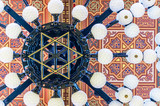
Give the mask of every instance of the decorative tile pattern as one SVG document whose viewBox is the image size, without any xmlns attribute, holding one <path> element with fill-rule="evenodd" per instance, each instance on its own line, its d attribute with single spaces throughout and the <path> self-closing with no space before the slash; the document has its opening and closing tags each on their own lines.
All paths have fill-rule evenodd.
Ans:
<svg viewBox="0 0 160 106">
<path fill-rule="evenodd" d="M 132 39 L 127 37 L 124 33 L 124 27 L 118 24 L 117 24 L 112 27 L 108 29 L 108 34 L 104 40 L 99 41 L 92 39 L 88 40 L 89 45 L 91 53 L 94 53 L 102 48 L 109 48 L 112 52 L 116 53 L 125 52 L 129 49 L 134 49 L 132 48 L 140 49 L 142 52 L 146 49 L 154 49 L 156 46 L 154 42 L 154 38 L 156 33 L 160 31 L 160 19 L 156 20 L 149 19 L 146 12 L 143 17 L 134 19 L 134 23 L 138 24 L 141 30 L 140 34 L 135 38 Z M 102 65 L 95 60 L 96 59 L 91 59 L 90 63 L 87 69 L 92 72 L 97 72 L 97 71 L 105 73 L 108 81 L 115 85 L 119 87 L 123 86 L 122 82 L 124 77 L 129 74 L 134 74 L 139 78 L 140 82 L 138 87 L 133 91 L 135 95 L 142 96 L 144 99 L 149 98 L 149 93 L 151 89 L 155 87 L 160 86 L 160 75 L 157 71 L 155 67 L 156 63 L 150 65 L 143 62 L 136 65 L 128 63 L 125 58 L 116 58 L 108 65 Z M 84 21 L 78 24 L 77 28 L 82 29 L 88 26 L 92 22 L 94 21 L 94 16 L 97 16 L 101 14 L 108 8 L 109 0 L 91 0 L 88 7 L 89 14 L 88 18 Z M 53 17 L 50 14 L 47 9 L 47 5 L 49 0 L 28 0 L 29 4 L 34 6 L 38 8 L 40 15 L 39 19 L 41 24 L 53 21 Z M 4 84 L 4 76 L 10 72 L 23 72 L 23 68 L 20 59 L 17 59 L 8 64 L 0 63 L 0 84 Z M 16 52 L 20 53 L 23 46 L 23 40 L 16 39 L 14 40 L 9 39 L 5 34 L 5 30 L 0 27 L 0 47 L 10 47 Z M 88 101 L 91 106 L 107 106 L 106 102 L 101 98 L 95 95 L 93 91 L 87 86 L 83 83 L 79 81 L 78 84 L 82 90 L 88 94 Z M 71 12 L 73 4 L 72 5 L 73 0 L 63 0 L 65 7 L 63 14 L 60 16 L 60 20 L 67 23 L 71 23 L 72 18 L 71 17 Z M 22 11 L 25 6 L 22 0 L 3 0 L 13 8 L 17 13 L 21 15 Z M 39 106 L 46 106 L 49 100 L 53 94 L 53 91 L 46 89 L 42 89 L 40 94 L 41 100 Z M 34 88 L 36 85 L 31 85 L 33 86 L 28 87 L 25 91 L 10 103 L 9 106 L 25 106 L 23 102 L 23 95 L 28 91 Z M 72 106 L 71 100 L 71 88 L 66 89 L 62 90 L 62 97 L 65 102 L 65 106 Z M 14 21 L 14 19 L 9 16 L 6 12 L 0 13 L 0 22 L 6 25 Z M 14 91 L 8 88 L 0 92 L 0 100 L 5 98 Z M 114 94 L 115 92 L 107 87 L 102 88 L 110 97 L 115 98 Z M 132 4 L 139 1 L 137 0 L 124 0 L 126 5 L 125 6 L 126 9 L 129 9 Z M 109 17 L 104 20 L 105 25 L 116 18 L 116 13 L 112 13 Z M 76 0 L 75 5 L 84 4 L 86 0 Z M 26 36 L 29 34 L 24 28 L 23 31 Z M 160 0 L 157 0 L 157 4 L 160 5 Z M 23 82 L 28 78 L 24 78 L 22 82 Z M 30 23 L 30 25 L 34 25 Z"/>
</svg>

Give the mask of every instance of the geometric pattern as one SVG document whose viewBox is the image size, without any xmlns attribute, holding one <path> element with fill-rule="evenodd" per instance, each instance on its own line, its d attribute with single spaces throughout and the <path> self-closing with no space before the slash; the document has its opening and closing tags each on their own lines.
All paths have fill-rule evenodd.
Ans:
<svg viewBox="0 0 160 106">
<path fill-rule="evenodd" d="M 76 51 L 71 48 L 70 47 L 69 41 L 70 42 L 69 38 L 70 40 L 69 36 L 70 36 L 69 32 L 66 33 L 57 38 L 56 39 L 49 36 L 44 33 L 39 34 L 41 35 L 41 45 L 40 49 L 37 50 L 28 56 L 28 57 L 41 65 L 41 80 L 43 80 L 54 74 L 57 74 L 62 76 L 66 78 L 66 79 L 70 79 L 70 64 L 78 59 L 83 56 L 82 54 Z M 52 46 L 53 43 L 55 43 L 57 44 L 53 46 L 55 46 L 59 44 L 63 46 L 64 46 L 65 49 L 67 49 L 67 60 L 66 60 L 63 58 L 62 58 L 58 56 L 62 54 L 59 54 L 59 52 L 53 55 L 52 51 L 45 50 L 45 48 L 49 47 L 47 46 Z M 51 67 L 46 64 L 47 62 L 51 62 L 47 60 L 49 60 L 50 59 L 52 58 L 55 59 L 60 59 L 58 60 L 64 61 L 67 63 L 65 64 L 61 67 L 57 68 L 57 65 L 54 65 L 53 62 L 51 63 L 55 66 L 54 67 L 54 68 Z M 44 50 L 51 54 L 52 56 L 52 57 L 44 61 L 43 59 L 44 55 L 43 50 L 44 52 Z M 78 57 L 72 60 L 70 58 L 70 51 L 77 53 L 80 56 L 76 56 Z M 59 70 L 63 69 L 64 67 L 68 66 L 68 68 L 67 75 L 65 75 L 59 72 Z M 50 40 L 52 41 L 50 42 L 45 45 L 43 45 L 43 38 L 46 37 Z M 57 41 L 63 38 L 66 37 L 67 37 L 67 45 L 63 44 L 64 43 Z M 44 69 L 43 67 L 45 67 L 49 69 L 50 70 L 52 71 L 47 75 L 45 77 L 44 72 L 45 74 Z M 40 52 L 41 59 L 39 60 L 37 60 L 37 59 L 33 57 L 33 56 L 38 53 Z M 62 53 L 66 51 L 61 50 L 63 51 Z M 58 50 L 53 50 L 56 51 Z"/>
<path fill-rule="evenodd" d="M 112 52 L 116 53 L 121 52 L 125 52 L 129 49 L 134 48 L 140 49 L 142 52 L 146 49 L 153 49 L 157 46 L 154 42 L 155 33 L 160 32 L 160 19 L 156 20 L 153 20 L 148 17 L 146 12 L 143 17 L 139 18 L 134 18 L 134 22 L 140 27 L 140 34 L 136 38 L 130 39 L 125 36 L 124 31 L 124 27 L 119 24 L 117 24 L 108 29 L 108 33 L 104 40 L 99 40 L 99 41 L 92 39 L 88 40 L 89 48 L 92 54 L 99 50 L 103 48 L 109 48 Z M 138 95 L 144 98 L 144 99 L 149 98 L 149 93 L 151 89 L 156 87 L 160 87 L 160 73 L 158 73 L 155 67 L 156 63 L 150 65 L 143 62 L 136 65 L 128 63 L 124 58 L 115 58 L 111 63 L 107 65 L 103 65 L 98 62 L 94 59 L 91 59 L 88 68 L 92 72 L 103 72 L 106 76 L 108 81 L 115 85 L 119 87 L 123 86 L 122 80 L 127 74 L 132 73 L 139 78 L 140 82 L 137 88 L 133 90 L 134 95 Z M 102 14 L 107 8 L 110 0 L 90 0 L 94 4 L 90 3 L 88 6 L 89 13 L 88 17 L 84 22 L 78 23 L 77 28 L 79 29 L 83 29 L 89 25 L 93 21 L 95 16 Z M 20 58 L 18 58 L 9 63 L 3 64 L 5 63 L 0 62 L 0 84 L 4 84 L 4 76 L 10 72 L 15 72 L 19 73 L 24 71 L 22 65 Z M 0 28 L 0 48 L 5 47 L 11 47 L 16 53 L 21 53 L 24 41 L 21 39 L 16 39 L 12 40 L 5 35 L 5 29 Z M 41 24 L 52 22 L 53 18 L 47 10 L 47 5 L 49 0 L 27 0 L 31 6 L 31 3 L 38 8 L 40 15 L 39 19 Z M 88 97 L 88 101 L 91 106 L 107 106 L 106 102 L 98 96 L 94 95 L 94 93 L 87 85 L 82 82 L 77 82 L 80 88 L 87 93 Z M 72 9 L 74 5 L 84 4 L 86 0 L 74 0 L 76 1 L 73 5 L 73 0 L 62 0 L 65 6 L 63 14 L 59 17 L 61 22 L 71 23 L 72 18 L 70 14 Z M 20 16 L 22 13 L 22 11 L 25 5 L 22 0 L 3 0 L 11 6 L 13 10 L 15 10 Z M 53 96 L 53 90 L 43 89 L 40 95 L 41 101 L 39 106 L 47 106 L 48 101 Z M 25 106 L 23 102 L 23 97 L 26 92 L 33 89 L 36 86 L 33 84 L 29 87 L 11 103 L 10 102 L 9 106 Z M 62 91 L 62 97 L 65 102 L 65 106 L 72 106 L 71 100 L 71 88 L 67 88 Z M 0 14 L 0 22 L 6 25 L 10 23 L 14 22 L 14 19 L 5 12 Z M 8 88 L 0 92 L 0 99 L 4 99 L 14 91 Z M 104 26 L 116 18 L 116 13 L 112 13 L 108 18 L 103 21 Z M 111 97 L 115 100 L 114 91 L 107 87 L 104 87 L 103 90 Z M 126 5 L 125 6 L 126 9 L 130 7 L 134 3 L 138 2 L 138 0 L 124 0 Z M 26 36 L 30 34 L 27 31 L 23 29 L 23 31 Z M 156 0 L 156 5 L 160 5 L 160 0 Z M 35 27 L 32 23 L 29 24 Z M 24 78 L 23 82 L 27 79 Z"/>
</svg>

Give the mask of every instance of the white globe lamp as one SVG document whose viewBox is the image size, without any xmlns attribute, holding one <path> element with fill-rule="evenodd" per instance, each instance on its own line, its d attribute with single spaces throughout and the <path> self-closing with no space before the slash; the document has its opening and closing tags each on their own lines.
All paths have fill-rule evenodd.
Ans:
<svg viewBox="0 0 160 106">
<path fill-rule="evenodd" d="M 6 34 L 9 38 L 14 39 L 18 38 L 18 37 L 20 34 L 22 30 L 20 26 L 21 25 L 19 25 L 16 23 L 12 23 L 8 25 L 7 24 L 6 30 Z"/>
<path fill-rule="evenodd" d="M 136 64 L 141 62 L 143 58 L 143 55 L 141 51 L 137 49 L 131 49 L 127 51 L 126 55 L 128 55 L 128 57 L 126 57 L 127 61 L 131 63 Z"/>
<path fill-rule="evenodd" d="M 140 4 L 141 2 L 144 6 L 146 8 L 153 6 L 155 4 L 156 0 L 140 0 Z"/>
<path fill-rule="evenodd" d="M 148 99 L 146 101 L 145 99 L 143 106 L 156 106 L 158 105 L 154 102 Z"/>
<path fill-rule="evenodd" d="M 157 56 L 160 60 L 160 47 L 158 45 L 155 49 L 155 51 L 157 55 Z"/>
<path fill-rule="evenodd" d="M 144 58 L 143 59 L 145 63 L 151 64 L 155 62 L 157 58 L 157 55 L 155 51 L 151 49 L 146 49 L 148 50 L 145 50 L 143 54 L 144 54 Z"/>
<path fill-rule="evenodd" d="M 138 36 L 139 32 L 140 34 L 139 26 L 137 24 L 133 23 L 130 24 L 126 26 L 124 32 L 125 30 L 125 33 L 128 37 L 133 38 L 137 36 Z"/>
<path fill-rule="evenodd" d="M 104 39 L 107 34 L 107 29 L 105 25 L 101 24 L 96 24 L 92 27 L 91 32 L 95 39 L 99 40 Z"/>
<path fill-rule="evenodd" d="M 11 48 L 7 47 L 4 47 L 0 49 L 0 61 L 5 62 L 3 63 L 8 63 L 12 61 L 13 59 L 13 50 Z"/>
<path fill-rule="evenodd" d="M 117 100 L 118 98 L 118 92 L 115 92 L 115 96 Z M 125 87 L 121 87 L 117 89 L 119 91 Z"/>
<path fill-rule="evenodd" d="M 150 8 L 149 8 L 147 12 L 148 16 L 152 19 L 158 19 L 160 16 L 160 8 L 158 6 L 154 6 Z"/>
<path fill-rule="evenodd" d="M 72 94 L 71 99 L 72 103 L 76 106 L 82 106 L 86 104 L 87 100 L 87 94 L 84 92 L 80 90 L 81 91 L 78 91 Z"/>
<path fill-rule="evenodd" d="M 90 80 L 91 85 L 96 88 L 102 88 L 106 83 L 106 77 L 103 73 L 99 72 L 95 72 L 92 76 Z"/>
<path fill-rule="evenodd" d="M 153 88 L 150 92 L 150 98 L 151 98 L 157 102 L 160 102 L 160 88 Z"/>
<path fill-rule="evenodd" d="M 159 41 L 160 37 L 160 33 L 158 33 L 157 35 L 156 33 L 155 40 L 156 44 L 159 45 L 160 45 L 160 39 Z"/>
<path fill-rule="evenodd" d="M 5 106 L 5 104 L 1 99 L 0 102 L 0 106 Z"/>
<path fill-rule="evenodd" d="M 138 96 L 133 96 L 132 100 L 129 102 L 129 106 L 143 106 L 143 101 L 142 97 Z"/>
<path fill-rule="evenodd" d="M 63 99 L 61 98 L 51 98 L 48 103 L 48 106 L 65 106 L 64 103 Z"/>
<path fill-rule="evenodd" d="M 24 95 L 23 100 L 25 104 L 25 105 L 30 106 L 37 106 L 39 104 L 40 100 L 40 99 L 39 95 L 31 91 L 29 91 Z"/>
<path fill-rule="evenodd" d="M 74 7 L 72 11 L 72 15 L 74 18 L 80 20 L 78 21 L 82 21 L 86 19 L 88 15 L 88 11 L 86 7 L 82 5 L 78 5 Z"/>
<path fill-rule="evenodd" d="M 98 61 L 102 64 L 109 64 L 113 59 L 113 53 L 108 49 L 102 49 L 98 51 Z"/>
<path fill-rule="evenodd" d="M 115 100 L 111 102 L 110 102 L 109 106 L 122 106 L 124 105 L 119 102 Z"/>
<path fill-rule="evenodd" d="M 4 9 L 4 3 L 0 0 L 0 14 Z"/>
<path fill-rule="evenodd" d="M 60 0 L 50 0 L 50 2 L 48 4 L 48 11 L 52 14 L 61 14 L 63 12 L 64 8 L 63 2 Z"/>
<path fill-rule="evenodd" d="M 5 84 L 7 87 L 12 89 L 16 88 L 20 85 L 21 81 L 17 74 L 18 73 L 10 73 L 6 75 L 4 80 Z"/>
<path fill-rule="evenodd" d="M 118 98 L 121 102 L 126 103 L 127 103 L 132 100 L 132 97 L 133 95 L 131 90 L 127 88 L 122 88 L 118 91 L 117 96 L 117 100 Z"/>
<path fill-rule="evenodd" d="M 160 71 L 160 61 L 158 61 L 156 65 L 156 67 L 159 73 Z"/>
<path fill-rule="evenodd" d="M 135 3 L 131 6 L 130 11 L 132 12 L 133 16 L 139 18 L 137 17 L 142 17 L 145 13 L 145 7 L 140 3 Z"/>
<path fill-rule="evenodd" d="M 28 7 L 25 7 L 22 13 L 22 17 L 23 17 L 25 21 L 30 22 L 32 22 L 37 19 L 39 14 L 37 9 L 35 7 L 31 6 L 26 6 Z"/>
<path fill-rule="evenodd" d="M 128 10 L 123 10 L 118 13 L 116 18 L 119 22 L 119 24 L 123 25 L 127 25 L 131 23 L 133 21 L 133 17 L 132 13 Z"/>
<path fill-rule="evenodd" d="M 135 89 L 137 87 L 139 82 L 138 78 L 134 75 L 128 75 L 124 78 L 123 82 L 124 86 L 125 86 L 131 89 Z"/>
<path fill-rule="evenodd" d="M 111 0 L 109 4 L 110 9 L 114 12 L 117 12 L 123 9 L 124 9 L 124 1 L 122 0 Z"/>
</svg>

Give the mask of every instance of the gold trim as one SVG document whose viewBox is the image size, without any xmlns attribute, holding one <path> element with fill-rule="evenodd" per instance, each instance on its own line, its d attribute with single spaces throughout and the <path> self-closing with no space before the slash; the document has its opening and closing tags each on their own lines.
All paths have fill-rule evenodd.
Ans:
<svg viewBox="0 0 160 106">
<path fill-rule="evenodd" d="M 61 36 L 56 39 L 53 38 L 43 33 L 41 33 L 41 48 L 29 55 L 28 57 L 33 60 L 40 64 L 41 64 L 41 79 L 43 80 L 50 76 L 51 75 L 55 73 L 56 73 L 68 79 L 70 79 L 70 72 L 68 71 L 68 77 L 64 75 L 63 74 L 58 72 L 58 71 L 68 65 L 68 69 L 69 71 L 70 69 L 70 63 L 74 62 L 75 61 L 83 56 L 84 55 L 76 51 L 71 48 L 70 47 L 69 32 L 68 32 L 66 33 L 65 34 Z M 55 70 L 52 68 L 44 64 L 43 63 L 43 49 L 52 44 L 52 43 L 56 42 L 59 44 L 60 44 L 68 49 L 68 63 L 64 65 L 56 70 Z M 80 55 L 80 56 L 71 61 L 70 60 L 70 53 L 69 49 L 70 50 Z M 64 44 L 58 41 L 60 39 L 65 36 L 68 35 L 68 46 L 67 46 Z M 43 70 L 43 66 L 44 66 L 53 71 L 53 72 L 44 77 Z M 38 52 L 41 51 L 41 62 L 36 59 L 32 58 L 31 56 L 37 53 Z M 43 43 L 43 39 L 42 39 L 43 37 L 44 36 L 52 40 L 51 42 L 44 46 Z"/>
</svg>

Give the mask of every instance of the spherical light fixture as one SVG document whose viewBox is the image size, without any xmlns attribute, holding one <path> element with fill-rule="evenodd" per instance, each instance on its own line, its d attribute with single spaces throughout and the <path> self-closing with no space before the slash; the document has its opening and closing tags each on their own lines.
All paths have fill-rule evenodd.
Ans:
<svg viewBox="0 0 160 106">
<path fill-rule="evenodd" d="M 119 102 L 115 100 L 111 102 L 110 102 L 109 106 L 122 106 L 124 105 Z"/>
<path fill-rule="evenodd" d="M 160 102 L 160 88 L 153 88 L 150 92 L 150 98 L 151 98 L 157 102 Z"/>
<path fill-rule="evenodd" d="M 126 54 L 129 56 L 125 58 L 127 59 L 127 61 L 131 63 L 136 64 L 141 62 L 143 58 L 143 55 L 141 51 L 137 49 L 132 49 L 128 50 Z"/>
<path fill-rule="evenodd" d="M 72 16 L 80 21 L 82 21 L 86 19 L 88 15 L 88 11 L 86 7 L 82 5 L 78 5 L 74 7 L 72 11 Z"/>
<path fill-rule="evenodd" d="M 146 49 L 148 50 L 145 50 L 143 54 L 144 54 L 144 58 L 143 59 L 145 63 L 151 64 L 155 62 L 157 58 L 157 55 L 155 51 L 151 49 Z"/>
<path fill-rule="evenodd" d="M 159 73 L 160 71 L 160 61 L 158 61 L 156 65 L 156 67 Z"/>
<path fill-rule="evenodd" d="M 11 48 L 7 47 L 4 47 L 0 49 L 0 61 L 5 62 L 3 63 L 8 63 L 12 61 L 13 59 L 13 50 Z"/>
<path fill-rule="evenodd" d="M 139 17 L 143 16 L 144 12 L 144 6 L 141 4 L 148 5 L 148 13 L 151 18 L 160 17 L 154 12 L 159 10 L 152 5 L 154 0 L 141 0 L 141 2 L 133 4 L 130 11 L 124 10 L 124 4 L 123 0 L 111 0 L 108 8 L 103 14 L 98 17 L 86 28 L 80 31 L 76 27 L 77 23 L 86 19 L 88 15 L 87 6 L 90 0 L 86 0 L 87 2 L 83 5 L 85 6 L 79 5 L 73 9 L 72 14 L 73 17 L 72 24 L 68 24 L 63 22 L 58 21 L 59 15 L 64 11 L 64 6 L 61 0 L 50 0 L 48 6 L 48 10 L 54 18 L 54 22 L 45 23 L 41 26 L 38 20 L 38 10 L 32 6 L 29 6 L 27 0 L 23 0 L 26 6 L 22 14 L 23 18 L 17 14 L 14 10 L 9 7 L 9 5 L 0 4 L 0 11 L 4 9 L 7 12 L 15 19 L 15 22 L 19 24 L 27 30 L 30 35 L 24 36 L 21 29 L 16 27 L 15 23 L 12 24 L 12 27 L 6 26 L 0 23 L 0 27 L 6 28 L 6 32 L 8 36 L 13 39 L 22 37 L 24 40 L 24 45 L 21 54 L 16 54 L 13 50 L 9 48 L 6 51 L 0 48 L 0 60 L 6 63 L 11 61 L 16 58 L 21 57 L 22 63 L 24 69 L 24 73 L 20 74 L 12 73 L 14 75 L 8 74 L 5 78 L 5 84 L 0 85 L 0 91 L 6 88 L 6 86 L 10 88 L 15 88 L 12 94 L 2 101 L 0 101 L 0 106 L 7 105 L 26 88 L 33 83 L 37 86 L 31 91 L 27 92 L 24 96 L 24 103 L 28 106 L 37 106 L 40 100 L 39 95 L 41 88 L 54 89 L 54 94 L 48 103 L 49 106 L 64 106 L 64 102 L 61 97 L 60 94 L 61 89 L 64 89 L 68 87 L 72 87 L 73 96 L 71 96 L 71 100 L 75 106 L 88 105 L 87 100 L 87 95 L 82 91 L 80 89 L 76 83 L 80 80 L 85 83 L 93 89 L 94 93 L 101 97 L 111 106 L 122 106 L 121 102 L 125 103 L 129 103 L 130 106 L 138 106 L 142 105 L 142 98 L 137 96 L 132 97 L 132 93 L 131 89 L 134 89 L 138 84 L 138 79 L 133 75 L 129 75 L 124 78 L 124 87 L 119 88 L 113 85 L 106 81 L 105 75 L 99 72 L 93 73 L 87 71 L 90 58 L 98 58 L 98 61 L 103 64 L 109 64 L 113 59 L 113 57 L 126 57 L 129 62 L 136 64 L 142 61 L 143 55 L 141 51 L 136 52 L 135 50 L 125 53 L 112 53 L 111 50 L 106 49 L 102 49 L 97 53 L 91 55 L 88 42 L 90 38 L 93 38 L 99 40 L 103 39 L 107 34 L 107 28 L 108 28 L 119 22 L 122 25 L 124 25 L 126 35 L 131 38 L 136 37 L 139 33 L 139 29 L 137 25 L 132 23 L 133 17 Z M 117 101 L 114 101 L 105 94 L 101 88 L 105 85 L 114 90 L 116 95 Z M 104 19 L 110 15 L 113 11 L 118 13 L 117 18 L 105 26 L 101 24 Z M 71 68 L 67 68 L 67 72 L 62 73 L 58 73 L 57 69 L 62 66 L 67 64 Z M 155 92 L 160 92 L 155 90 L 156 91 L 151 91 L 150 95 L 154 100 L 159 101 L 159 94 L 155 94 Z M 63 37 L 68 39 L 68 45 L 62 43 L 54 39 L 59 39 Z M 148 53 L 145 58 L 144 56 L 144 61 L 154 62 L 153 61 L 154 54 L 151 60 L 146 57 L 149 57 L 149 53 Z M 26 76 L 30 77 L 25 82 L 20 85 L 20 80 Z M 49 53 L 49 55 L 45 61 L 43 52 Z M 33 22 L 37 27 L 30 26 L 27 22 Z M 72 59 L 72 55 L 70 56 L 70 51 L 75 53 L 74 60 Z M 147 102 L 151 102 L 149 105 L 155 104 L 156 103 L 150 101 L 146 101 L 145 104 L 147 104 Z M 157 46 L 156 51 L 158 55 L 159 49 Z M 159 38 L 155 41 L 159 43 Z M 157 69 L 159 69 L 159 65 L 157 65 Z M 67 36 L 64 37 L 65 32 Z M 0 3 L 4 3 L 0 1 Z M 47 43 L 51 41 L 51 43 Z M 54 71 L 53 69 L 54 64 Z"/>
<path fill-rule="evenodd" d="M 155 49 L 155 51 L 157 55 L 157 56 L 160 60 L 160 47 L 158 45 Z"/>
<path fill-rule="evenodd" d="M 21 81 L 17 74 L 18 73 L 11 73 L 7 74 L 4 80 L 5 84 L 8 88 L 13 88 L 11 89 L 17 88 L 20 84 Z"/>
<path fill-rule="evenodd" d="M 72 94 L 71 99 L 72 103 L 76 106 L 82 106 L 86 104 L 87 100 L 87 94 L 84 92 L 80 90 L 81 91 L 78 91 Z"/>
<path fill-rule="evenodd" d="M 103 73 L 99 72 L 95 72 L 92 76 L 90 80 L 91 85 L 96 88 L 102 88 L 106 83 L 106 77 Z"/>
<path fill-rule="evenodd" d="M 137 17 L 142 17 L 145 13 L 145 9 L 143 5 L 140 3 L 135 3 L 131 6 L 130 11 L 132 12 L 133 16 L 139 18 Z"/>
<path fill-rule="evenodd" d="M 119 22 L 119 24 L 123 25 L 127 25 L 131 23 L 133 21 L 133 17 L 132 13 L 128 10 L 123 10 L 118 13 L 116 18 Z"/>
<path fill-rule="evenodd" d="M 0 101 L 0 106 L 5 106 L 4 102 L 1 100 Z"/>
<path fill-rule="evenodd" d="M 124 86 L 125 86 L 131 89 L 135 89 L 137 87 L 139 82 L 138 78 L 134 75 L 128 75 L 124 78 L 123 82 Z"/>
<path fill-rule="evenodd" d="M 23 98 L 23 102 L 24 100 L 25 105 L 30 106 L 37 106 L 39 104 L 40 100 L 40 99 L 39 95 L 31 91 L 29 91 L 26 93 L 25 94 Z"/>
<path fill-rule="evenodd" d="M 118 96 L 117 100 L 118 98 L 121 102 L 125 103 L 128 103 L 130 100 L 131 102 L 132 96 L 133 95 L 131 90 L 127 88 L 121 88 L 117 94 L 119 94 L 116 96 Z"/>
<path fill-rule="evenodd" d="M 125 27 L 125 31 L 124 29 L 126 35 L 131 38 L 133 38 L 137 36 L 138 36 L 138 35 L 140 32 L 139 28 L 137 24 L 132 23 Z"/>
<path fill-rule="evenodd" d="M 113 53 L 108 49 L 102 49 L 98 51 L 98 61 L 102 64 L 109 64 L 113 59 Z"/>
<path fill-rule="evenodd" d="M 38 11 L 35 7 L 31 6 L 26 6 L 28 7 L 25 7 L 22 13 L 22 17 L 26 20 L 24 21 L 31 22 L 32 22 L 37 19 L 39 15 Z"/>
<path fill-rule="evenodd" d="M 117 100 L 118 98 L 118 92 L 115 92 L 115 96 Z M 117 90 L 119 91 L 125 87 L 119 87 Z"/>
<path fill-rule="evenodd" d="M 21 25 L 19 25 L 16 23 L 12 23 L 8 25 L 7 24 L 6 30 L 6 34 L 9 38 L 14 39 L 18 38 L 18 37 L 22 30 L 20 26 Z"/>
<path fill-rule="evenodd" d="M 0 14 L 4 9 L 4 4 L 1 0 L 0 3 Z"/>
<path fill-rule="evenodd" d="M 91 32 L 95 39 L 99 40 L 104 39 L 107 34 L 107 27 L 106 29 L 105 25 L 101 24 L 96 24 L 92 27 Z"/>
<path fill-rule="evenodd" d="M 154 102 L 150 100 L 146 100 L 146 102 L 145 100 L 143 106 L 156 106 L 158 105 Z"/>
<path fill-rule="evenodd" d="M 149 8 L 147 12 L 148 16 L 152 19 L 158 19 L 160 16 L 160 8 L 158 6 L 154 6 L 150 8 Z"/>
<path fill-rule="evenodd" d="M 61 14 L 63 12 L 64 8 L 63 2 L 60 0 L 50 0 L 50 2 L 48 4 L 48 11 L 52 14 Z"/>
<path fill-rule="evenodd" d="M 140 0 L 140 4 L 141 2 L 144 6 L 146 8 L 153 6 L 155 4 L 156 0 Z"/>
<path fill-rule="evenodd" d="M 157 33 L 155 37 L 155 41 L 157 45 L 160 45 L 160 39 L 159 41 L 160 37 L 160 33 Z"/>
<path fill-rule="evenodd" d="M 48 103 L 48 106 L 65 106 L 64 103 L 63 99 L 61 98 L 51 98 Z"/>
<path fill-rule="evenodd" d="M 123 9 L 124 9 L 124 1 L 122 0 L 111 0 L 109 4 L 109 6 L 112 11 L 117 12 Z"/>
<path fill-rule="evenodd" d="M 132 100 L 129 102 L 129 106 L 143 106 L 143 101 L 142 97 L 138 96 L 133 96 Z"/>
</svg>

